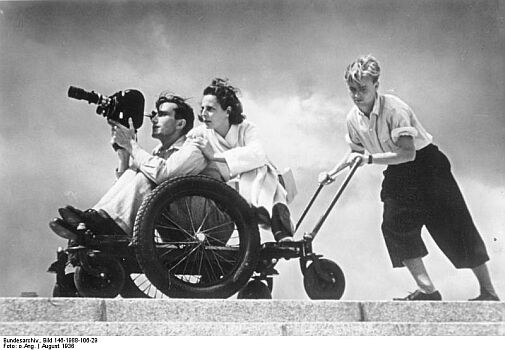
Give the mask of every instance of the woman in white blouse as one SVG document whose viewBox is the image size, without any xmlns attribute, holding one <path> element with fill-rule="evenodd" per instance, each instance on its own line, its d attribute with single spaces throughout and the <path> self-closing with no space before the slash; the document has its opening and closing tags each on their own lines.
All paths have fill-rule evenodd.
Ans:
<svg viewBox="0 0 505 350">
<path fill-rule="evenodd" d="M 238 179 L 239 187 L 239 193 L 252 205 L 256 207 L 260 223 L 266 226 L 270 226 L 275 239 L 279 241 L 291 241 L 294 231 L 286 201 L 286 191 L 279 181 L 277 170 L 267 157 L 259 139 L 257 126 L 245 119 L 241 102 L 237 97 L 238 89 L 228 84 L 227 80 L 216 78 L 204 89 L 199 118 L 203 125 L 192 130 L 188 135 L 197 145 L 213 167 L 217 167 L 224 180 Z"/>
</svg>

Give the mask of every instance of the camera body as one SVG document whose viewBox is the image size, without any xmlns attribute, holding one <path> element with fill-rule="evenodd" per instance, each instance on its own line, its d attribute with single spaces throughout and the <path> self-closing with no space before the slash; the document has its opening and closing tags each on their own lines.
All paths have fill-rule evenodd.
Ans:
<svg viewBox="0 0 505 350">
<path fill-rule="evenodd" d="M 88 103 L 97 105 L 96 113 L 110 119 L 118 122 L 126 127 L 129 127 L 129 119 L 132 119 L 134 130 L 139 129 L 142 125 L 144 117 L 144 110 L 145 100 L 143 95 L 139 90 L 130 89 L 119 91 L 109 97 L 93 91 L 90 92 L 80 88 L 72 86 L 70 86 L 68 92 L 68 97 L 75 99 L 88 101 Z"/>
</svg>

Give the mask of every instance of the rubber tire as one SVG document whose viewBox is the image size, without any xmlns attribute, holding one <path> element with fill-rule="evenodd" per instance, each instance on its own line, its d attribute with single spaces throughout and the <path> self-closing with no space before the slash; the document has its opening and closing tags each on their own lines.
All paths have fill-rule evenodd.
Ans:
<svg viewBox="0 0 505 350">
<path fill-rule="evenodd" d="M 253 219 L 251 207 L 234 189 L 222 182 L 205 176 L 185 176 L 166 181 L 154 189 L 144 200 L 137 214 L 134 227 L 133 242 L 138 262 L 144 273 L 157 289 L 172 298 L 227 298 L 233 295 L 247 283 L 256 267 L 259 255 L 260 241 L 257 223 Z M 238 229 L 240 239 L 240 243 L 237 261 L 231 271 L 217 281 L 200 285 L 186 282 L 181 280 L 167 269 L 158 258 L 154 241 L 154 224 L 158 213 L 171 203 L 185 196 L 204 196 L 213 200 L 230 215 Z"/>
<path fill-rule="evenodd" d="M 267 285 L 258 279 L 254 279 L 247 283 L 247 285 L 241 290 L 239 292 L 236 299 L 272 299 L 271 291 Z"/>
<path fill-rule="evenodd" d="M 74 281 L 78 291 L 81 296 L 85 297 L 108 298 L 115 298 L 123 288 L 125 280 L 125 272 L 123 266 L 117 259 L 100 254 L 93 257 L 89 257 L 89 263 L 92 267 L 105 273 L 107 277 L 106 281 L 89 273 L 81 266 L 77 266 L 75 270 Z"/>
<path fill-rule="evenodd" d="M 54 297 L 80 297 L 76 287 L 74 280 L 74 272 L 72 272 L 64 275 L 63 279 L 55 284 L 53 288 L 52 295 Z"/>
<path fill-rule="evenodd" d="M 345 277 L 342 270 L 340 268 L 336 263 L 328 259 L 319 259 L 319 262 L 321 270 L 331 275 L 335 279 L 335 283 L 329 283 L 321 278 L 316 271 L 314 263 L 311 263 L 308 267 L 304 275 L 304 287 L 306 292 L 310 299 L 317 300 L 323 299 L 330 300 L 339 300 L 343 295 L 345 288 Z"/>
</svg>

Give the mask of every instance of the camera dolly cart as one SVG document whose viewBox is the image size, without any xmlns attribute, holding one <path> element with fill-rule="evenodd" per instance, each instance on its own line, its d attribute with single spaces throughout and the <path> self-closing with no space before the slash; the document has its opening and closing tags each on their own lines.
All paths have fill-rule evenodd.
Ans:
<svg viewBox="0 0 505 350">
<path fill-rule="evenodd" d="M 56 261 L 49 267 L 49 272 L 56 272 L 56 284 L 53 290 L 54 297 L 93 297 L 112 298 L 120 295 L 125 298 L 167 297 L 174 298 L 228 298 L 238 292 L 237 298 L 271 299 L 273 275 L 278 274 L 274 267 L 280 259 L 299 258 L 304 280 L 304 287 L 310 299 L 341 299 L 345 288 L 345 280 L 343 272 L 337 264 L 314 253 L 311 245 L 314 239 L 359 165 L 359 159 L 356 159 L 329 207 L 316 224 L 312 231 L 304 234 L 301 240 L 290 242 L 268 242 L 261 244 L 255 211 L 234 189 L 222 182 L 203 176 L 185 176 L 165 181 L 154 189 L 144 200 L 137 214 L 132 237 L 115 235 L 98 235 L 84 227 L 69 243 L 66 249 L 59 248 Z M 297 229 L 323 187 L 320 185 L 296 225 Z M 67 272 L 72 265 L 76 271 Z"/>
</svg>

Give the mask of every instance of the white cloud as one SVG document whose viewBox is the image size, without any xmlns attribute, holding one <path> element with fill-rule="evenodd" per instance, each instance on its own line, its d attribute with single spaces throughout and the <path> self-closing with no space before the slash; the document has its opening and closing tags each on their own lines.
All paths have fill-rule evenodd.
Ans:
<svg viewBox="0 0 505 350">
<path fill-rule="evenodd" d="M 346 151 L 346 144 L 342 142 L 344 135 L 345 105 L 334 98 L 320 94 L 312 94 L 308 99 L 303 99 L 298 96 L 279 97 L 263 100 L 256 100 L 246 93 L 242 99 L 245 113 L 250 120 L 259 126 L 267 153 L 280 168 L 289 167 L 307 170 L 329 167 Z"/>
</svg>

